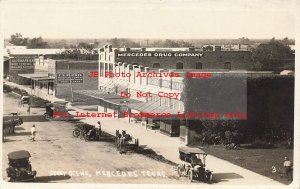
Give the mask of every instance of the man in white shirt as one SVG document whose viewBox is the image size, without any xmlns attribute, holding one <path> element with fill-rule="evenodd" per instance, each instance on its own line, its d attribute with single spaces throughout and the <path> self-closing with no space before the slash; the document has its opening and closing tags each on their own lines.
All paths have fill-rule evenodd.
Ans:
<svg viewBox="0 0 300 189">
<path fill-rule="evenodd" d="M 35 125 L 34 123 L 33 126 L 31 128 L 31 140 L 34 141 L 35 141 L 36 130 Z"/>
<path fill-rule="evenodd" d="M 98 136 L 101 134 L 101 123 L 102 122 L 98 121 L 96 127 L 95 125 L 96 132 Z"/>
<path fill-rule="evenodd" d="M 285 157 L 284 160 L 284 166 L 286 175 L 288 180 L 291 181 L 293 180 L 292 171 L 292 162 L 287 158 L 289 157 Z"/>
</svg>

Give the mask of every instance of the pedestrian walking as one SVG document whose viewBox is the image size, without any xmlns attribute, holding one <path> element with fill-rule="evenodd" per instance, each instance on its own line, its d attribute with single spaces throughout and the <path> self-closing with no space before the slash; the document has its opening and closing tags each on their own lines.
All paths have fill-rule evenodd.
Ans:
<svg viewBox="0 0 300 189">
<path fill-rule="evenodd" d="M 98 121 L 96 127 L 95 125 L 96 132 L 98 136 L 101 134 L 101 123 L 102 122 Z"/>
<path fill-rule="evenodd" d="M 288 181 L 292 181 L 293 180 L 292 169 L 292 162 L 287 158 L 289 157 L 285 157 L 284 159 L 284 163 L 285 173 Z"/>
<path fill-rule="evenodd" d="M 31 128 L 31 140 L 34 141 L 35 141 L 36 131 L 35 124 L 33 124 L 33 126 Z"/>
<path fill-rule="evenodd" d="M 28 107 L 27 111 L 30 116 L 30 105 L 28 105 Z"/>
</svg>

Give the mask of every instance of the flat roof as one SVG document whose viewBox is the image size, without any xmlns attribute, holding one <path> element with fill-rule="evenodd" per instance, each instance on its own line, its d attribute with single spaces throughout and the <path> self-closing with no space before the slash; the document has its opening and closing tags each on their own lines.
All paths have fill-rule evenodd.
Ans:
<svg viewBox="0 0 300 189">
<path fill-rule="evenodd" d="M 16 55 L 50 55 L 59 54 L 63 51 L 65 50 L 63 49 L 12 49 L 9 51 L 9 55 L 11 56 Z"/>
<path fill-rule="evenodd" d="M 120 96 L 115 94 L 109 93 L 99 90 L 75 90 L 77 91 L 73 91 L 76 93 L 92 97 L 100 99 L 112 99 L 116 98 L 116 99 L 120 98 Z"/>
<path fill-rule="evenodd" d="M 39 77 L 37 78 L 32 78 L 33 80 L 40 81 L 52 81 L 56 78 L 52 77 Z"/>
<path fill-rule="evenodd" d="M 69 64 L 76 63 L 97 63 L 100 61 L 98 60 L 79 60 L 65 59 L 52 59 L 54 60 L 58 63 L 71 63 Z"/>
</svg>

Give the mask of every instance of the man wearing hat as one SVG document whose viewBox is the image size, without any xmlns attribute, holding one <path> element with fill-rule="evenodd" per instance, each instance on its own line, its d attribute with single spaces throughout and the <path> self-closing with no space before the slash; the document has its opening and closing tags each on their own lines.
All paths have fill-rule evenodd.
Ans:
<svg viewBox="0 0 300 189">
<path fill-rule="evenodd" d="M 289 157 L 285 157 L 284 160 L 284 166 L 286 175 L 288 180 L 291 181 L 293 180 L 292 171 L 292 162 L 287 158 Z"/>
</svg>

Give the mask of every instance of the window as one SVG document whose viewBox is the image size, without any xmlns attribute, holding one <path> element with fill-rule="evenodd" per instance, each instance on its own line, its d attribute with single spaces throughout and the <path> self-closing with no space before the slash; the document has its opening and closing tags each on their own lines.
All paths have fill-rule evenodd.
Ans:
<svg viewBox="0 0 300 189">
<path fill-rule="evenodd" d="M 202 63 L 201 62 L 197 62 L 195 68 L 198 69 L 202 69 Z"/>
<path fill-rule="evenodd" d="M 224 65 L 224 69 L 228 69 L 231 70 L 231 63 L 229 62 L 225 62 Z"/>
<path fill-rule="evenodd" d="M 154 63 L 153 66 L 153 68 L 160 68 L 160 63 Z"/>
<path fill-rule="evenodd" d="M 176 64 L 176 69 L 183 69 L 183 63 L 180 62 Z"/>
<path fill-rule="evenodd" d="M 104 63 L 100 63 L 100 77 L 103 77 L 104 69 Z"/>
</svg>

